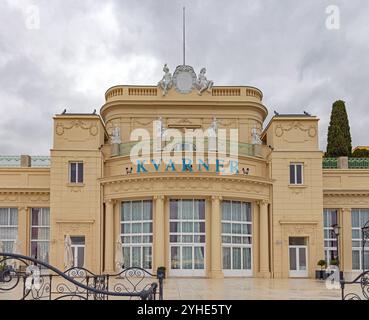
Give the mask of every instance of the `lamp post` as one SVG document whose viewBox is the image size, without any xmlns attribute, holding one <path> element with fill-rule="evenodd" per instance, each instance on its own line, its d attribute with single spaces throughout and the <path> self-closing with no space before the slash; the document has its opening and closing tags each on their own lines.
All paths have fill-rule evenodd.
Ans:
<svg viewBox="0 0 369 320">
<path fill-rule="evenodd" d="M 333 226 L 332 224 L 332 231 L 335 236 L 336 240 L 337 252 L 337 266 L 339 270 L 340 277 L 340 281 L 342 277 L 341 278 L 340 264 L 339 247 L 340 249 L 339 244 L 340 226 L 338 224 L 334 224 Z"/>
<path fill-rule="evenodd" d="M 367 221 L 362 228 L 362 271 L 365 272 L 365 249 L 366 243 L 369 239 L 369 221 Z"/>
</svg>

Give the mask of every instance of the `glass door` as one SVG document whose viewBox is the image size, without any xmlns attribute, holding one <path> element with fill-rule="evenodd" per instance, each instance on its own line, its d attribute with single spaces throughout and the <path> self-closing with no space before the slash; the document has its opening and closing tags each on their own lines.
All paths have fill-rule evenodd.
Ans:
<svg viewBox="0 0 369 320">
<path fill-rule="evenodd" d="M 170 262 L 170 276 L 205 276 L 205 200 L 190 199 L 176 200 L 170 200 L 170 250 L 169 254 Z"/>
<path fill-rule="evenodd" d="M 71 243 L 71 248 L 73 253 L 74 261 L 73 267 L 82 268 L 84 267 L 85 261 L 85 237 L 83 236 L 72 236 L 71 239 L 72 245 Z"/>
<path fill-rule="evenodd" d="M 308 254 L 307 239 L 303 237 L 290 237 L 289 242 L 289 265 L 290 267 L 289 276 L 293 278 L 304 277 L 308 277 Z"/>
</svg>

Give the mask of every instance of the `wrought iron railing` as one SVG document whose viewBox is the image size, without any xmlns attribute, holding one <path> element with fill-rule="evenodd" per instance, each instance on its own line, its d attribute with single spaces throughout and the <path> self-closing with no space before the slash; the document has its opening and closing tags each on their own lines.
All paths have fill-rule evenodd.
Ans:
<svg viewBox="0 0 369 320">
<path fill-rule="evenodd" d="M 342 280 L 340 281 L 341 289 L 341 294 L 342 300 L 369 300 L 369 270 L 362 273 L 358 276 L 352 281 L 348 281 Z M 347 292 L 348 287 L 350 288 L 350 292 L 348 294 Z"/>
<path fill-rule="evenodd" d="M 154 300 L 163 300 L 163 280 L 166 274 L 158 271 L 157 275 L 152 274 L 141 268 L 128 268 L 123 270 L 119 274 L 113 275 L 105 274 L 97 275 L 86 269 L 82 268 L 72 268 L 64 272 L 61 271 L 47 263 L 38 260 L 34 258 L 16 254 L 0 253 L 0 293 L 9 293 L 9 299 L 16 300 L 63 300 L 67 299 L 88 300 L 131 299 Z M 153 281 L 153 279 L 158 280 L 158 283 Z"/>
</svg>

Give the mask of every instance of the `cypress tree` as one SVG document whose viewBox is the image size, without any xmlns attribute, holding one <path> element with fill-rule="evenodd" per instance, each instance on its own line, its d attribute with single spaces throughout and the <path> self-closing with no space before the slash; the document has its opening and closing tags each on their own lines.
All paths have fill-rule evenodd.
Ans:
<svg viewBox="0 0 369 320">
<path fill-rule="evenodd" d="M 352 152 L 352 142 L 351 138 L 349 122 L 344 101 L 339 100 L 333 103 L 331 115 L 330 122 L 328 129 L 328 136 L 326 157 L 330 157 L 351 156 Z"/>
</svg>

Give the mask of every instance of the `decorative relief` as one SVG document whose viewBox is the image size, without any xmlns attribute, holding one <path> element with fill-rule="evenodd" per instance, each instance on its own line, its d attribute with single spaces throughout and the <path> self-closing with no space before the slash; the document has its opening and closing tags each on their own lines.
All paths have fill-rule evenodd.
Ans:
<svg viewBox="0 0 369 320">
<path fill-rule="evenodd" d="M 96 136 L 98 133 L 98 126 L 97 128 L 96 124 L 88 124 L 85 122 L 81 120 L 73 120 L 67 125 L 63 123 L 60 123 L 60 122 L 56 124 L 56 134 L 61 136 L 62 135 L 65 133 L 65 130 L 69 130 L 75 127 L 78 128 L 80 128 L 84 130 L 89 130 L 89 131 L 92 136 Z"/>
<path fill-rule="evenodd" d="M 164 193 L 187 191 L 196 191 L 201 193 L 202 190 L 204 194 L 211 192 L 225 192 L 231 195 L 236 194 L 244 196 L 253 197 L 257 199 L 264 198 L 269 198 L 269 183 L 267 182 L 255 181 L 242 178 L 218 177 L 198 177 L 194 178 L 188 177 L 180 177 L 176 176 L 175 179 L 169 176 L 163 177 L 158 178 L 146 177 L 138 177 L 122 178 L 122 179 L 109 182 L 103 182 L 105 193 L 106 196 L 119 198 L 123 197 L 129 193 L 136 194 L 143 191 L 147 193 L 155 190 Z"/>
<path fill-rule="evenodd" d="M 312 125 L 307 127 L 302 124 L 301 122 L 295 121 L 293 122 L 283 126 L 282 124 L 277 125 L 275 131 L 275 135 L 278 137 L 282 137 L 284 133 L 284 132 L 288 132 L 292 130 L 293 129 L 297 129 L 301 131 L 305 132 L 309 135 L 308 136 L 312 138 L 316 136 L 317 132 L 315 126 Z"/>
</svg>

